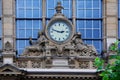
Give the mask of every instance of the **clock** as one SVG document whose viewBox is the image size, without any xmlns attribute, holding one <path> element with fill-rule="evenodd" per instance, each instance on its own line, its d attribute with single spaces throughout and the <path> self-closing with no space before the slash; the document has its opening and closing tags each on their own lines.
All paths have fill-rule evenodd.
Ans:
<svg viewBox="0 0 120 80">
<path fill-rule="evenodd" d="M 48 30 L 49 32 L 50 38 L 54 40 L 54 41 L 61 42 L 62 42 L 68 39 L 70 35 L 71 31 L 70 27 L 65 23 L 63 22 L 56 22 L 50 26 Z"/>
<path fill-rule="evenodd" d="M 47 28 L 47 34 L 48 36 L 53 42 L 60 43 L 60 44 L 65 42 L 68 41 L 68 38 L 69 40 L 72 34 L 72 25 L 67 22 L 63 20 L 55 20 L 57 21 L 53 21 Z"/>
</svg>

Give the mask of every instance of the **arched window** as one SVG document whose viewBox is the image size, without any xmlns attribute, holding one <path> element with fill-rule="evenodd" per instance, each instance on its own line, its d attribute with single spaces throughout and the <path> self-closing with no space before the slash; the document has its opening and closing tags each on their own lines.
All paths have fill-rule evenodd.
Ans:
<svg viewBox="0 0 120 80">
<path fill-rule="evenodd" d="M 102 0 L 76 0 L 76 9 L 77 7 L 76 12 L 76 18 L 77 16 L 76 20 L 77 22 L 76 21 L 77 29 L 76 27 L 77 31 L 77 32 L 81 32 L 82 36 L 82 40 L 83 39 L 85 43 L 89 44 L 93 44 L 96 48 L 99 53 L 101 52 L 102 46 Z"/>
<path fill-rule="evenodd" d="M 18 54 L 22 53 L 23 49 L 27 46 L 29 45 L 29 37 L 33 37 L 31 38 L 36 39 L 37 37 L 38 31 L 41 30 L 42 26 L 41 24 L 42 20 L 42 0 L 16 0 L 16 35 L 17 45 L 16 45 L 18 52 Z"/>
<path fill-rule="evenodd" d="M 2 43 L 1 39 L 2 35 L 2 24 L 1 20 L 2 14 L 2 0 L 0 0 L 0 50 L 2 47 Z"/>
</svg>

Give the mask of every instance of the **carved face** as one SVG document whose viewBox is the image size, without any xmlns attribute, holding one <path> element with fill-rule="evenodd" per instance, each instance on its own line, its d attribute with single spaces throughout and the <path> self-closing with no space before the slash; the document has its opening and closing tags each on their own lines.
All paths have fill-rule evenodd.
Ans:
<svg viewBox="0 0 120 80">
<path fill-rule="evenodd" d="M 71 32 L 71 28 L 69 27 L 70 26 L 63 22 L 55 22 L 55 23 L 51 25 L 48 29 L 48 32 L 51 39 L 57 42 L 62 42 L 67 40 L 70 36 Z"/>
</svg>

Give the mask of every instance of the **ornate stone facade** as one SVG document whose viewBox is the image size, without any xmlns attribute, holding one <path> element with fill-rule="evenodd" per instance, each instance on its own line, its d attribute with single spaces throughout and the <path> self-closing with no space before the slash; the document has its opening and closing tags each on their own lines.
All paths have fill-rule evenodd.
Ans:
<svg viewBox="0 0 120 80">
<path fill-rule="evenodd" d="M 88 69 L 92 69 L 94 68 L 90 66 L 93 66 L 93 63 L 90 63 L 94 60 L 96 53 L 97 55 L 96 49 L 93 47 L 95 46 L 84 44 L 81 38 L 81 34 L 79 33 L 75 33 L 75 35 L 73 31 L 73 35 L 74 34 L 67 42 L 63 44 L 59 44 L 55 43 L 49 39 L 47 34 L 46 33 L 45 35 L 46 31 L 40 31 L 42 32 L 38 32 L 38 38 L 36 42 L 33 42 L 31 37 L 30 39 L 29 42 L 31 45 L 31 46 L 26 47 L 22 55 L 20 55 L 20 56 L 17 60 L 17 67 L 21 67 L 22 66 L 24 68 L 28 68 L 27 64 L 28 65 L 30 65 L 32 64 L 31 68 L 48 68 L 48 65 L 50 69 L 51 68 L 54 66 L 53 61 L 54 63 L 54 59 L 64 59 L 68 61 L 68 68 L 77 68 L 84 69 L 82 68 Z M 68 20 L 61 12 L 62 7 L 61 6 L 59 2 L 58 5 L 56 8 L 56 12 L 57 12 L 50 21 L 51 22 L 58 19 Z M 23 59 L 21 58 L 25 58 L 26 60 L 26 61 Z M 44 66 L 40 65 L 43 64 L 44 64 Z M 78 64 L 78 66 L 75 65 Z M 29 63 L 30 62 L 32 63 Z"/>
<path fill-rule="evenodd" d="M 99 79 L 95 68 L 93 64 L 97 53 L 95 48 L 91 45 L 84 44 L 81 38 L 81 33 L 74 33 L 75 27 L 61 12 L 61 8 L 62 10 L 63 8 L 59 2 L 56 8 L 56 12 L 57 12 L 52 18 L 49 23 L 43 31 L 39 32 L 38 33 L 38 37 L 37 41 L 33 42 L 31 37 L 29 41 L 30 45 L 31 46 L 26 47 L 23 53 L 18 57 L 16 57 L 15 52 L 11 43 L 8 41 L 5 43 L 4 48 L 2 53 L 4 62 L 3 61 L 3 65 L 0 68 L 0 77 L 2 77 L 2 80 L 12 80 L 10 79 L 17 80 L 40 80 L 44 79 L 47 80 L 52 80 L 50 79 L 59 80 L 69 80 L 67 79 L 74 80 L 95 80 Z M 71 25 L 72 34 L 70 35 L 69 39 L 62 43 L 58 43 L 50 39 L 46 31 L 46 29 L 49 25 L 51 23 L 54 21 L 58 21 L 56 20 L 62 20 Z"/>
</svg>

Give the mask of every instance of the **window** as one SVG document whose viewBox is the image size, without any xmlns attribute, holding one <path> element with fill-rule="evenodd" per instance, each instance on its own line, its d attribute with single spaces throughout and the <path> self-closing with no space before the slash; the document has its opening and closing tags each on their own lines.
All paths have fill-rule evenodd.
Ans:
<svg viewBox="0 0 120 80">
<path fill-rule="evenodd" d="M 29 37 L 31 37 L 35 40 L 37 37 L 37 33 L 38 35 L 39 29 L 40 31 L 42 27 L 41 23 L 42 25 L 41 21 L 42 23 L 42 0 L 16 0 L 16 36 L 17 44 L 16 46 L 18 51 L 18 55 L 22 53 L 24 48 L 29 45 Z"/>
<path fill-rule="evenodd" d="M 77 2 L 76 6 L 77 10 L 76 8 L 76 13 L 77 21 L 76 19 L 77 23 L 76 21 L 77 29 L 76 27 L 77 31 L 77 32 L 81 32 L 82 36 L 82 40 L 83 39 L 85 43 L 89 44 L 93 44 L 96 48 L 99 53 L 101 52 L 102 44 L 102 33 L 101 35 L 102 31 L 102 5 L 101 7 L 102 3 L 102 0 L 76 0 L 76 4 Z"/>
<path fill-rule="evenodd" d="M 1 9 L 2 5 L 2 1 L 0 0 L 0 50 L 2 47 L 2 43 L 1 39 L 2 33 L 2 24 L 1 20 L 2 12 L 2 7 Z"/>
<path fill-rule="evenodd" d="M 118 37 L 120 41 L 120 0 L 118 0 Z"/>
</svg>

